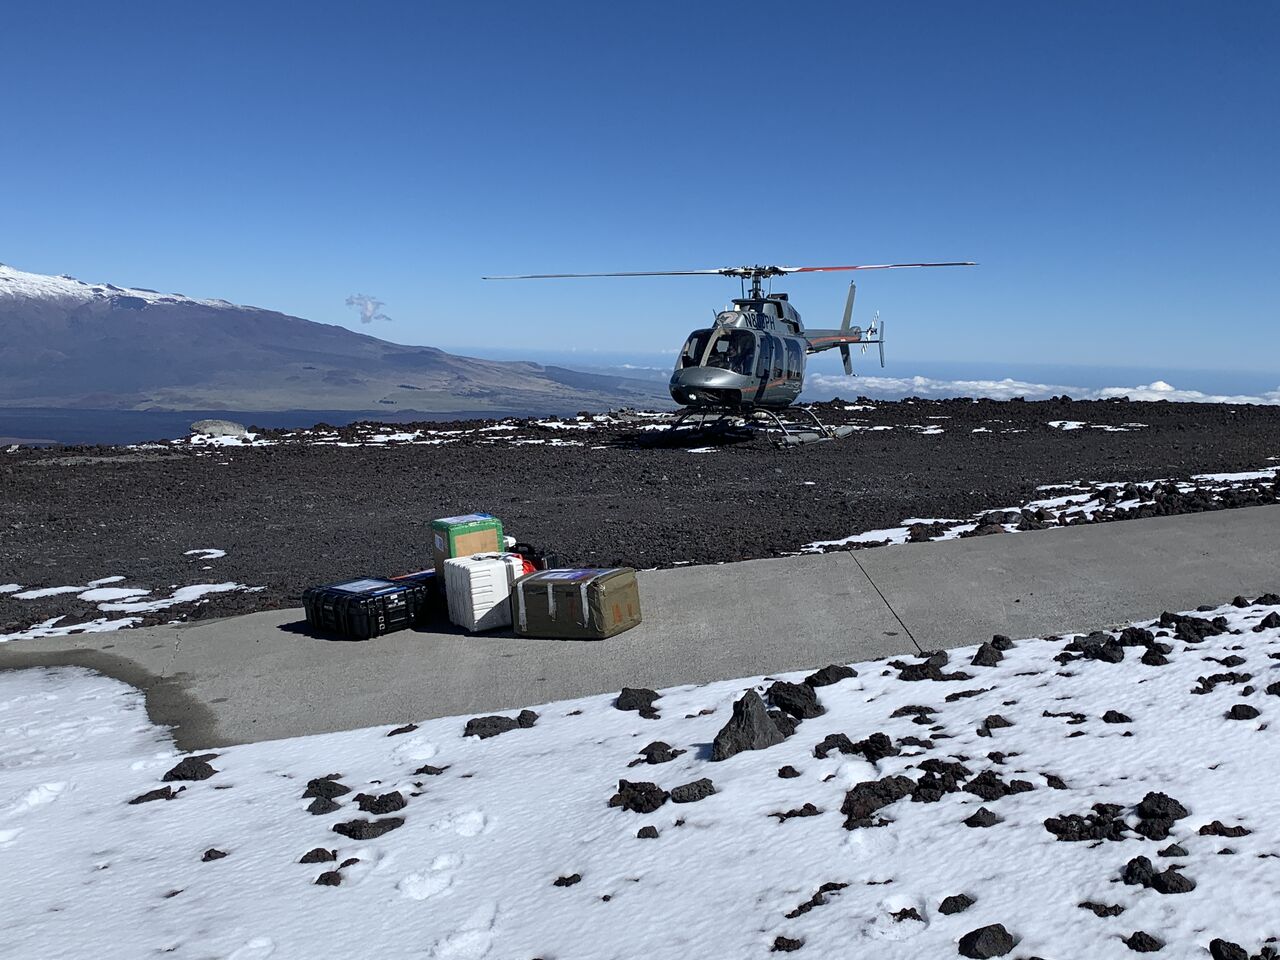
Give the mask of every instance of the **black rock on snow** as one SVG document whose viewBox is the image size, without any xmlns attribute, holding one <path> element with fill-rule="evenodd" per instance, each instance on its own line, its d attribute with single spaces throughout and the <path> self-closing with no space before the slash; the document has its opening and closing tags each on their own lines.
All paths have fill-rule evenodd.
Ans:
<svg viewBox="0 0 1280 960">
<path fill-rule="evenodd" d="M 1239 703 L 1232 706 L 1224 715 L 1226 719 L 1235 720 L 1249 720 L 1257 718 L 1261 713 L 1258 709 L 1248 704 L 1243 703 Z"/>
<path fill-rule="evenodd" d="M 801 776 L 800 772 L 790 765 L 785 765 L 779 768 L 776 775 L 780 778 L 785 779 L 797 778 Z"/>
<path fill-rule="evenodd" d="M 210 848 L 204 852 L 201 858 L 202 862 L 209 862 L 224 858 L 229 855 L 224 851 L 214 848 Z"/>
<path fill-rule="evenodd" d="M 798 950 L 803 946 L 805 941 L 802 939 L 796 939 L 788 938 L 780 935 L 776 937 L 770 952 L 793 952 Z"/>
<path fill-rule="evenodd" d="M 300 858 L 299 863 L 310 863 L 335 861 L 337 857 L 336 851 L 317 847 L 307 852 Z"/>
<path fill-rule="evenodd" d="M 165 786 L 142 794 L 128 801 L 128 804 L 135 805 L 158 800 L 170 800 L 174 798 L 185 788 L 181 787 L 176 791 L 170 786 Z"/>
<path fill-rule="evenodd" d="M 1015 940 L 1002 924 L 992 924 L 969 932 L 960 938 L 958 946 L 959 953 L 963 956 L 980 960 L 1001 956 L 1010 952 L 1016 944 Z"/>
<path fill-rule="evenodd" d="M 163 775 L 162 780 L 166 782 L 177 781 L 201 781 L 211 777 L 217 772 L 207 761 L 217 758 L 217 754 L 211 753 L 202 755 L 185 758 Z"/>
<path fill-rule="evenodd" d="M 629 688 L 623 687 L 615 702 L 615 708 L 622 711 L 638 711 L 642 717 L 653 719 L 657 717 L 657 711 L 653 705 L 656 700 L 660 699 L 661 695 L 655 691 L 645 688 Z"/>
<path fill-rule="evenodd" d="M 938 908 L 938 912 L 944 915 L 950 915 L 963 912 L 971 907 L 977 901 L 965 894 L 957 894 L 948 896 L 941 901 Z"/>
<path fill-rule="evenodd" d="M 355 799 L 361 811 L 377 815 L 383 815 L 403 809 L 408 803 L 398 790 L 380 795 L 358 794 Z"/>
<path fill-rule="evenodd" d="M 641 757 L 628 763 L 628 767 L 644 764 L 656 765 L 669 762 L 688 751 L 681 749 L 674 749 L 668 744 L 662 741 L 655 741 L 647 745 L 640 750 Z"/>
<path fill-rule="evenodd" d="M 538 716 L 533 710 L 522 710 L 515 718 L 500 716 L 486 716 L 469 719 L 464 730 L 464 737 L 475 736 L 481 739 L 486 739 L 519 728 L 530 728 L 536 723 Z"/>
<path fill-rule="evenodd" d="M 313 798 L 323 798 L 331 800 L 350 792 L 350 788 L 338 782 L 339 775 L 334 774 L 319 778 L 315 778 L 309 781 L 306 789 L 302 795 L 302 799 Z"/>
<path fill-rule="evenodd" d="M 339 886 L 342 882 L 342 875 L 337 871 L 327 871 L 318 876 L 314 883 L 318 885 Z"/>
<path fill-rule="evenodd" d="M 1156 871 L 1148 858 L 1144 856 L 1131 859 L 1122 870 L 1121 879 L 1124 883 L 1153 889 L 1162 894 L 1176 894 L 1189 892 L 1196 887 L 1194 880 L 1179 873 L 1175 867 L 1170 867 L 1162 871 Z"/>
<path fill-rule="evenodd" d="M 744 751 L 764 749 L 782 742 L 785 738 L 783 733 L 769 716 L 763 701 L 754 690 L 747 690 L 739 700 L 734 703 L 731 718 L 717 734 L 713 742 L 712 761 L 722 761 Z"/>
<path fill-rule="evenodd" d="M 850 830 L 874 825 L 870 815 L 883 808 L 910 794 L 915 785 L 910 778 L 898 775 L 875 781 L 866 781 L 858 784 L 848 791 L 841 807 L 841 812 L 846 817 L 844 828 Z"/>
<path fill-rule="evenodd" d="M 974 828 L 985 828 L 993 826 L 1003 822 L 1003 818 L 991 811 L 985 807 L 981 807 L 962 822 L 967 826 Z"/>
<path fill-rule="evenodd" d="M 1075 842 L 1082 841 L 1122 841 L 1127 827 L 1120 815 L 1123 808 L 1117 804 L 1095 803 L 1092 808 L 1092 812 L 1084 815 L 1071 814 L 1044 820 L 1044 827 L 1061 841 Z"/>
<path fill-rule="evenodd" d="M 1114 724 L 1126 724 L 1132 722 L 1131 718 L 1125 714 L 1115 710 L 1107 710 L 1102 717 L 1103 723 Z"/>
<path fill-rule="evenodd" d="M 651 825 L 647 825 L 642 827 L 641 827 L 637 833 L 637 838 L 642 839 L 656 839 L 660 836 L 657 828 Z"/>
<path fill-rule="evenodd" d="M 849 666 L 832 664 L 822 668 L 805 678 L 804 682 L 811 687 L 817 687 L 835 684 L 845 679 L 855 678 L 858 674 L 856 670 Z"/>
<path fill-rule="evenodd" d="M 777 681 L 768 688 L 767 697 L 774 706 L 801 720 L 815 718 L 825 713 L 825 709 L 819 702 L 813 687 L 805 683 L 799 684 Z"/>
<path fill-rule="evenodd" d="M 405 822 L 403 818 L 395 817 L 389 817 L 371 821 L 362 818 L 340 823 L 333 826 L 333 831 L 354 840 L 365 841 L 374 839 L 402 826 Z"/>
<path fill-rule="evenodd" d="M 668 793 L 651 782 L 631 782 L 623 779 L 619 781 L 617 792 L 609 801 L 608 805 L 643 814 L 651 813 L 663 805 L 669 797 Z"/>
<path fill-rule="evenodd" d="M 675 787 L 670 792 L 670 798 L 673 803 L 690 803 L 699 801 L 716 793 L 713 782 L 706 777 L 695 781 Z"/>
<path fill-rule="evenodd" d="M 1121 940 L 1133 952 L 1155 952 L 1161 950 L 1164 945 L 1164 941 L 1140 930 Z"/>
<path fill-rule="evenodd" d="M 984 642 L 979 648 L 970 662 L 972 666 L 989 667 L 993 667 L 999 664 L 1003 658 L 1003 653 L 990 642 Z"/>
<path fill-rule="evenodd" d="M 1214 938 L 1209 945 L 1209 953 L 1212 960 L 1249 960 L 1247 951 L 1242 947 L 1234 942 L 1226 941 L 1220 938 Z"/>
</svg>

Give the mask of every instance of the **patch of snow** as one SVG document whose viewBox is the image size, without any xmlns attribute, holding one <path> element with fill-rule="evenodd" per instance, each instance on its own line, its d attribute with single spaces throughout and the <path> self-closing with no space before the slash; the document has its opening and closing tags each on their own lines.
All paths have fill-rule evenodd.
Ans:
<svg viewBox="0 0 1280 960">
<path fill-rule="evenodd" d="M 39 599 L 64 594 L 77 593 L 86 588 L 82 586 L 60 586 L 34 589 L 12 594 L 14 598 L 24 600 Z"/>
<path fill-rule="evenodd" d="M 9 583 L 7 584 L 0 584 L 0 594 L 14 593 L 21 590 L 21 585 L 16 583 Z"/>
<path fill-rule="evenodd" d="M 1000 922 L 1019 940 L 1017 956 L 1129 957 L 1117 934 L 1142 929 L 1159 934 L 1170 956 L 1202 956 L 1215 936 L 1257 952 L 1272 923 L 1271 882 L 1280 834 L 1280 784 L 1266 774 L 1280 762 L 1273 701 L 1261 688 L 1280 676 L 1280 629 L 1260 626 L 1273 607 L 1221 608 L 1198 616 L 1224 618 L 1229 631 L 1190 644 L 1169 636 L 1170 663 L 1149 667 L 1130 646 L 1119 663 L 1087 659 L 1059 665 L 1067 639 L 1022 639 L 993 667 L 969 666 L 975 648 L 953 649 L 948 667 L 971 675 L 967 682 L 904 682 L 891 662 L 858 663 L 859 676 L 817 689 L 824 712 L 778 745 L 711 763 L 705 751 L 745 688 L 763 689 L 773 678 L 755 677 L 662 690 L 656 721 L 613 708 L 616 693 L 540 705 L 536 725 L 487 740 L 464 737 L 461 716 L 423 721 L 407 745 L 385 727 L 220 748 L 209 780 L 188 782 L 176 798 L 129 806 L 181 758 L 162 732 L 146 723 L 142 694 L 112 679 L 65 669 L 0 672 L 0 802 L 6 871 L 23 878 L 22 903 L 0 930 L 0 947 L 13 956 L 89 955 L 112 960 L 165 952 L 191 957 L 417 956 L 477 960 L 504 957 L 642 957 L 669 960 L 765 957 L 778 936 L 804 941 L 804 957 L 874 956 L 886 960 L 953 957 L 962 934 Z M 844 822 L 847 790 L 892 776 L 921 781 L 927 761 L 962 764 L 958 784 L 925 803 L 904 796 L 873 812 L 873 827 Z M 622 777 L 670 788 L 708 776 L 717 792 L 694 804 L 663 803 L 647 815 L 608 806 L 607 802 Z M 402 795 L 401 826 L 373 840 L 351 841 L 332 826 L 358 817 L 356 793 Z M 1104 802 L 1120 805 L 1117 841 L 1059 842 L 1044 823 Z M 1195 887 L 1172 897 L 1117 880 L 1137 855 L 1180 869 Z M 1140 838 L 1134 806 L 1157 790 L 1186 806 L 1164 841 Z M 893 747 L 889 755 L 815 757 L 813 745 L 838 732 L 854 740 L 880 730 Z M 330 816 L 307 814 L 306 782 L 334 771 L 350 789 Z M 1226 681 L 1204 694 L 1190 693 L 1213 667 L 1205 657 L 1245 657 L 1256 690 Z M 667 763 L 628 768 L 641 745 L 658 738 L 686 752 Z M 1086 900 L 1124 907 L 1119 922 L 1095 917 L 1077 905 Z M 984 800 L 977 778 L 990 786 L 1022 780 L 1026 790 Z M 944 916 L 938 904 L 958 892 L 974 899 L 968 911 Z M 301 864 L 301 855 L 315 847 L 337 851 L 336 863 Z M 1224 714 L 1243 701 L 1262 711 L 1257 720 L 1230 720 Z M 963 823 L 983 806 L 1003 819 L 984 829 Z M 909 708 L 932 703 L 939 738 Z M 424 755 L 445 772 L 426 780 L 413 772 Z M 1245 831 L 1231 838 L 1200 832 L 1215 822 Z M 1175 841 L 1188 853 L 1172 860 L 1155 852 Z M 776 815 L 808 804 L 818 812 L 785 820 Z M 330 869 L 343 879 L 337 888 L 314 883 Z M 1102 722 L 1109 710 L 1122 710 L 1130 723 Z M 636 839 L 645 825 L 656 827 L 658 839 Z M 202 863 L 210 847 L 227 857 Z M 546 829 L 549 810 L 563 829 Z M 775 675 L 795 683 L 805 671 Z M 784 764 L 801 776 L 778 778 Z M 1011 725 L 990 727 L 996 713 Z"/>
<path fill-rule="evenodd" d="M 210 560 L 222 558 L 226 556 L 226 551 L 215 548 L 199 548 L 185 551 L 183 555 L 192 556 L 197 560 Z"/>
<path fill-rule="evenodd" d="M 90 621 L 59 626 L 60 621 L 66 619 L 64 615 L 51 618 L 24 630 L 8 634 L 0 634 L 0 643 L 20 640 L 35 639 L 43 637 L 57 637 L 80 633 L 108 632 L 133 626 L 142 622 L 139 617 L 107 618 L 100 618 Z"/>
<path fill-rule="evenodd" d="M 106 603 L 99 604 L 99 609 L 105 612 L 126 612 L 130 613 L 153 612 L 184 603 L 196 602 L 207 595 L 235 591 L 252 591 L 264 589 L 250 587 L 244 584 L 232 582 L 214 584 L 197 584 L 177 588 L 170 597 L 152 600 Z"/>
<path fill-rule="evenodd" d="M 141 596 L 149 594 L 151 590 L 142 588 L 126 588 L 104 587 L 88 590 L 78 595 L 78 599 L 93 603 L 100 603 L 106 601 L 114 601 L 126 598 Z"/>
</svg>

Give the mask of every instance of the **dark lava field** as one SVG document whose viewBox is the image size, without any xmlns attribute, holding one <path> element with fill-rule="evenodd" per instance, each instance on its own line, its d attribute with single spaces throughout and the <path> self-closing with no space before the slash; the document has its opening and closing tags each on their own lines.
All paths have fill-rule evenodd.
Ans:
<svg viewBox="0 0 1280 960">
<path fill-rule="evenodd" d="M 761 436 L 716 444 L 704 438 L 673 441 L 643 419 L 622 416 L 562 422 L 516 420 L 386 427 L 359 425 L 302 432 L 261 431 L 258 446 L 200 446 L 181 441 L 130 448 L 70 448 L 0 452 L 0 582 L 31 588 L 80 585 L 115 575 L 162 592 L 172 586 L 233 581 L 266 589 L 211 596 L 206 602 L 148 615 L 147 622 L 297 605 L 307 585 L 414 570 L 431 565 L 430 521 L 438 517 L 484 510 L 501 517 L 509 534 L 555 553 L 568 565 L 653 567 L 793 554 L 806 543 L 899 525 L 904 518 L 963 518 L 1032 500 L 1036 486 L 1076 480 L 1136 481 L 1265 468 L 1280 462 L 1280 407 L 1058 400 L 1036 402 L 975 400 L 835 401 L 814 407 L 827 423 L 855 423 L 860 429 L 847 439 L 780 449 Z M 92 605 L 66 598 L 21 601 L 0 594 L 0 634 L 57 614 L 97 616 Z M 185 553 L 203 547 L 227 552 L 209 561 Z"/>
</svg>

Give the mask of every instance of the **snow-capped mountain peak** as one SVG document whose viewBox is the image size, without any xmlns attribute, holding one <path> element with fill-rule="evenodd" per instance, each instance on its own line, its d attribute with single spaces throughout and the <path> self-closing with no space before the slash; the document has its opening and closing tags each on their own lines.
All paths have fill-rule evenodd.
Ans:
<svg viewBox="0 0 1280 960">
<path fill-rule="evenodd" d="M 130 306 L 140 306 L 153 303 L 188 303 L 216 307 L 232 307 L 232 303 L 219 299 L 196 299 L 177 294 L 164 294 L 144 288 L 126 288 L 107 283 L 88 283 L 67 275 L 54 276 L 25 272 L 0 263 L 0 298 L 51 300 L 89 302 L 95 300 L 117 301 Z"/>
</svg>

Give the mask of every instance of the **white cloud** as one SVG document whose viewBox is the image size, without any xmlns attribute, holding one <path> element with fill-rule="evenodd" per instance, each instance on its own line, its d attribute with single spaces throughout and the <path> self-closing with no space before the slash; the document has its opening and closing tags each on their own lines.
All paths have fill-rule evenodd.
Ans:
<svg viewBox="0 0 1280 960">
<path fill-rule="evenodd" d="M 1007 378 L 999 380 L 944 380 L 918 376 L 906 378 L 878 377 L 873 376 L 852 378 L 815 373 L 806 376 L 806 399 L 819 399 L 834 396 L 861 395 L 890 398 L 913 396 L 932 398 L 955 397 L 980 397 L 1003 400 L 1020 397 L 1030 400 L 1043 399 L 1064 394 L 1076 399 L 1101 399 L 1127 397 L 1131 400 L 1253 404 L 1280 404 L 1280 388 L 1257 395 L 1222 395 L 1179 389 L 1162 380 L 1131 387 L 1118 386 L 1093 389 L 1076 386 L 1034 383 Z"/>
</svg>

